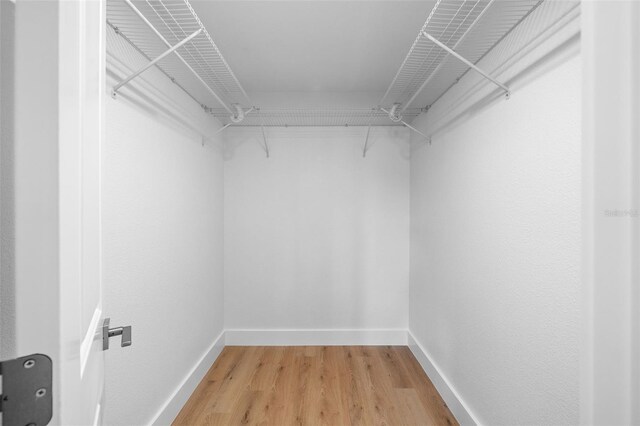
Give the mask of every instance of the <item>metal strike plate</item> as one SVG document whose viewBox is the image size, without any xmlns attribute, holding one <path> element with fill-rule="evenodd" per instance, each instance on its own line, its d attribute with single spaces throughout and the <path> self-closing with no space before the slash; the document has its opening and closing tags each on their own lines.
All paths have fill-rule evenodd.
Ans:
<svg viewBox="0 0 640 426">
<path fill-rule="evenodd" d="M 46 426 L 52 418 L 53 411 L 52 400 L 52 361 L 48 356 L 41 354 L 34 354 L 7 361 L 0 362 L 0 373 L 2 377 L 2 395 L 0 395 L 0 412 L 2 412 L 2 426 Z"/>
</svg>

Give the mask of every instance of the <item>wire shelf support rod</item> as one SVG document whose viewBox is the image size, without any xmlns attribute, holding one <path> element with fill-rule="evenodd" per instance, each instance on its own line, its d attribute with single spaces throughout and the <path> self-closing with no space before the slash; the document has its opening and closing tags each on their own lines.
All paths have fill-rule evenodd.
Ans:
<svg viewBox="0 0 640 426">
<path fill-rule="evenodd" d="M 181 61 L 194 75 L 221 105 L 225 109 L 231 114 L 235 113 L 201 77 L 177 51 L 176 55 Z M 153 25 L 144 15 L 132 2 L 131 0 L 124 0 L 126 3 L 141 20 L 150 28 L 167 47 L 171 47 L 171 44 L 166 39 Z M 200 26 L 201 30 L 204 27 Z"/>
<path fill-rule="evenodd" d="M 219 133 L 223 131 L 227 128 L 235 124 L 239 124 L 241 120 L 237 122 L 235 121 L 231 121 L 220 128 L 214 133 L 214 135 Z M 258 109 L 256 107 L 252 107 L 245 111 L 242 115 L 243 119 L 252 112 Z"/>
<path fill-rule="evenodd" d="M 397 117 L 397 121 L 401 122 L 402 124 L 416 133 L 422 136 L 428 140 L 429 141 L 430 141 L 430 137 L 425 134 L 403 120 L 402 117 Z M 391 111 L 386 109 L 382 107 L 379 109 L 386 113 L 391 117 L 393 115 Z"/>
<path fill-rule="evenodd" d="M 423 30 L 422 34 L 428 39 L 450 54 L 458 59 L 490 81 L 504 90 L 506 97 L 509 98 L 511 93 L 509 87 L 502 83 L 498 81 L 494 78 L 471 62 L 469 61 L 454 50 L 450 48 L 440 41 Z"/>
<path fill-rule="evenodd" d="M 438 73 L 445 63 L 445 58 L 443 58 L 434 70 L 429 75 L 406 103 L 401 108 L 401 113 L 407 109 L 424 89 L 428 84 Z M 467 36 L 482 19 L 485 14 L 496 0 L 490 0 L 489 2 L 482 10 L 474 20 L 467 28 L 454 45 L 452 49 L 455 50 L 464 41 Z M 423 29 L 419 35 L 426 31 Z"/>
<path fill-rule="evenodd" d="M 112 90 L 111 95 L 115 98 L 119 89 L 141 74 L 172 53 L 194 38 L 202 32 L 202 28 L 201 28 L 179 42 L 138 70 L 114 86 Z"/>
</svg>

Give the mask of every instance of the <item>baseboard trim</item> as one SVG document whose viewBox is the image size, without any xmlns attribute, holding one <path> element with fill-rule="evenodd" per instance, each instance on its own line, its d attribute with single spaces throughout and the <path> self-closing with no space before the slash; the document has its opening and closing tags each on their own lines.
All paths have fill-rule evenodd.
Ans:
<svg viewBox="0 0 640 426">
<path fill-rule="evenodd" d="M 457 420 L 462 425 L 479 425 L 481 424 L 454 388 L 446 377 L 433 361 L 424 348 L 415 338 L 412 333 L 408 330 L 408 346 L 426 373 Z"/>
<path fill-rule="evenodd" d="M 229 346 L 285 346 L 308 345 L 326 346 L 349 345 L 407 345 L 407 329 L 282 329 L 278 330 L 240 329 L 227 329 L 225 335 L 225 343 Z"/>
<path fill-rule="evenodd" d="M 214 362 L 222 351 L 225 345 L 225 331 L 222 331 L 215 341 L 185 377 L 181 383 L 163 405 L 150 424 L 156 426 L 163 426 L 171 424 Z"/>
<path fill-rule="evenodd" d="M 329 346 L 348 345 L 371 345 L 375 346 L 392 345 L 407 345 L 410 349 L 458 421 L 462 425 L 480 425 L 480 423 L 434 362 L 423 347 L 415 338 L 410 331 L 403 329 L 322 329 L 304 330 L 298 329 L 282 330 L 236 329 L 223 331 L 186 376 L 181 383 L 163 405 L 151 422 L 155 426 L 162 426 L 171 424 L 225 346 L 284 346 L 307 345 Z"/>
</svg>

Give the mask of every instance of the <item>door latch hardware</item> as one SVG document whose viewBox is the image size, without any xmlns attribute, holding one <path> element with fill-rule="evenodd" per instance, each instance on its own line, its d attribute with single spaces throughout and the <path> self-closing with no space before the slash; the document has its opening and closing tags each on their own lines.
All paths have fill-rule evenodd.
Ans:
<svg viewBox="0 0 640 426">
<path fill-rule="evenodd" d="M 102 330 L 103 344 L 103 350 L 109 350 L 109 338 L 115 336 L 121 336 L 121 347 L 131 346 L 132 340 L 131 336 L 132 336 L 131 326 L 119 327 L 113 328 L 109 328 L 110 324 L 110 318 L 105 318 L 103 322 Z"/>
<path fill-rule="evenodd" d="M 52 418 L 53 409 L 52 400 L 52 360 L 47 356 L 40 353 L 0 362 L 0 375 L 2 375 L 2 393 L 0 397 L 0 412 L 2 412 L 2 425 L 7 426 L 46 426 Z"/>
</svg>

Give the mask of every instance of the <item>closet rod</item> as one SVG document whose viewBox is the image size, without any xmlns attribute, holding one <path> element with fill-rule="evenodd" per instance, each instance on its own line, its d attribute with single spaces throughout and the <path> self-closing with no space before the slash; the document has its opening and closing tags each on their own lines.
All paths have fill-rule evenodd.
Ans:
<svg viewBox="0 0 640 426">
<path fill-rule="evenodd" d="M 125 85 L 164 58 L 185 44 L 198 35 L 202 32 L 202 28 L 201 28 L 195 32 L 178 43 L 170 48 L 166 51 L 132 74 L 113 87 L 112 92 L 112 97 L 116 97 L 118 91 L 121 87 Z"/>
<path fill-rule="evenodd" d="M 402 124 L 410 129 L 424 137 L 428 140 L 430 140 L 430 137 L 420 131 L 414 127 L 409 124 L 401 118 L 398 118 L 397 122 L 398 121 L 402 123 Z M 391 112 L 390 111 L 385 109 L 385 108 L 380 107 L 380 111 L 381 110 L 391 116 Z"/>
<path fill-rule="evenodd" d="M 424 31 L 421 33 L 427 38 L 440 47 L 479 73 L 484 77 L 492 82 L 504 90 L 507 98 L 507 100 L 510 96 L 510 91 L 509 87 L 498 81 L 485 72 L 474 64 L 463 57 L 455 51 L 447 46 L 443 43 Z"/>
<path fill-rule="evenodd" d="M 234 111 L 225 104 L 222 100 L 217 94 L 187 62 L 177 51 L 176 55 L 181 61 L 195 76 L 214 97 L 220 104 L 223 108 L 233 115 Z M 172 46 L 153 25 L 136 7 L 130 0 L 124 0 L 126 3 L 134 12 L 162 41 L 168 48 Z"/>
</svg>

